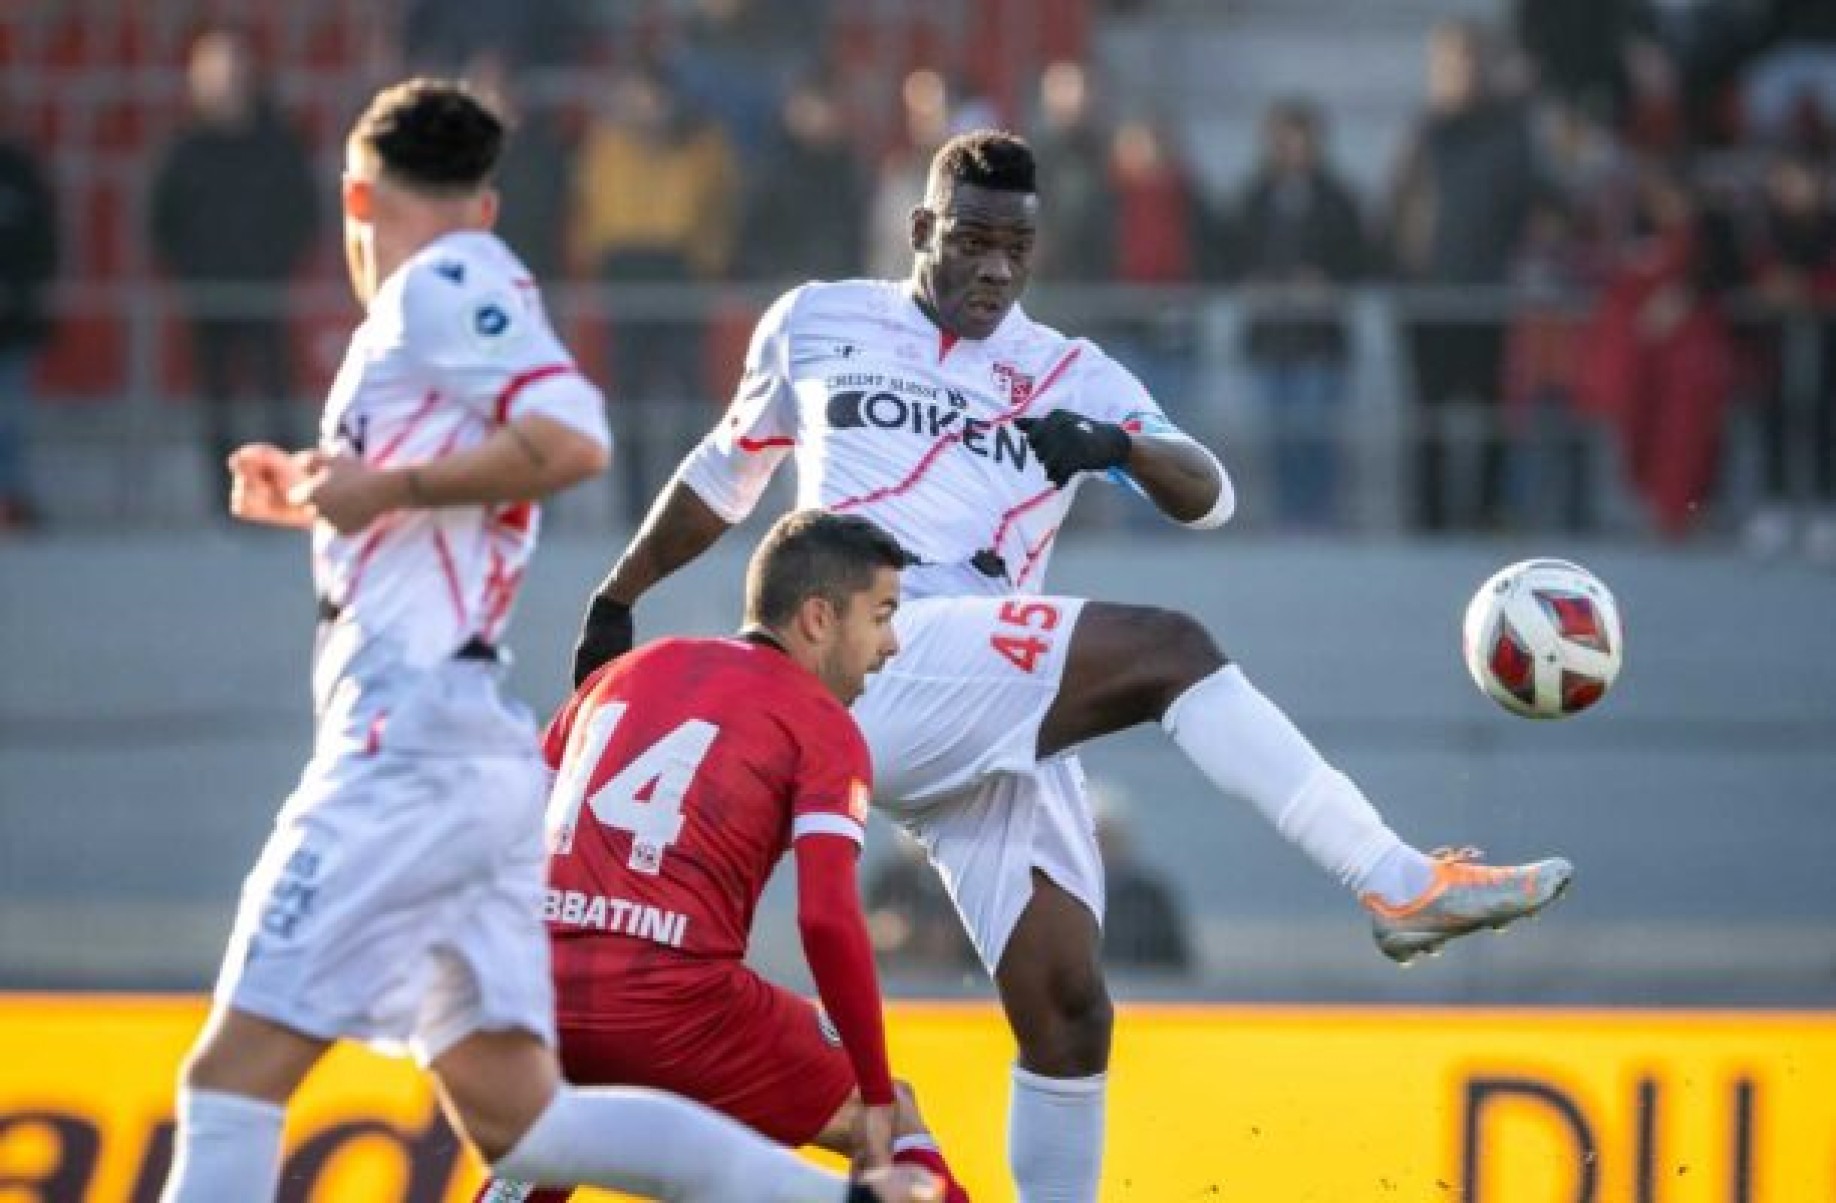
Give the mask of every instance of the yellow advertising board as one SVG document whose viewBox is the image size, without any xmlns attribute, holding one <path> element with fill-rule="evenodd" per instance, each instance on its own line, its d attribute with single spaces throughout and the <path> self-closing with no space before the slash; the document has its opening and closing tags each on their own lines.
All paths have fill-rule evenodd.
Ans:
<svg viewBox="0 0 1836 1203">
<path fill-rule="evenodd" d="M 1111 1090 L 1104 1200 L 1341 1203 L 1836 1203 L 1836 1014 L 1129 1006 L 1122 1009 Z M 0 996 L 0 1203 L 153 1203 L 170 1153 L 171 1078 L 204 1012 L 199 1001 L 140 998 Z M 284 1201 L 302 1203 L 439 1203 L 470 1198 L 476 1170 L 442 1127 L 425 1086 L 411 1069 L 350 1047 L 334 1054 L 313 1078 L 291 1112 Z M 892 1046 L 898 1072 L 914 1082 L 952 1161 L 979 1203 L 1012 1200 L 1003 1158 L 1010 1039 L 993 1008 L 917 1004 L 893 1007 Z"/>
</svg>

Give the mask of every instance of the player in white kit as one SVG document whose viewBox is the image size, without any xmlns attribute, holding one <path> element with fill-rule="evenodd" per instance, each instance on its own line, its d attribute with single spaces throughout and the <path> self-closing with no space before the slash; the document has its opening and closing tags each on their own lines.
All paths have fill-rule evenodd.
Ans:
<svg viewBox="0 0 1836 1203">
<path fill-rule="evenodd" d="M 633 603 L 653 584 L 692 559 L 753 508 L 773 471 L 788 457 L 798 463 L 798 504 L 867 515 L 927 563 L 908 570 L 897 624 L 902 650 L 853 708 L 873 751 L 878 803 L 926 844 L 997 987 L 1020 1049 L 1010 1104 L 1009 1161 L 1025 1203 L 1095 1200 L 1100 1173 L 1105 1079 L 1113 1018 L 1097 954 L 1104 881 L 1074 748 L 1084 740 L 1154 720 L 1221 791 L 1248 800 L 1309 856 L 1361 895 L 1384 953 L 1404 961 L 1476 928 L 1501 926 L 1549 903 L 1572 873 L 1561 859 L 1508 869 L 1473 864 L 1466 853 L 1424 855 L 1397 838 L 1350 779 L 1333 768 L 1185 614 L 1040 594 L 1052 544 L 1078 485 L 1094 474 L 1122 477 L 1174 520 L 1201 530 L 1223 524 L 1235 505 L 1229 477 L 1208 449 L 1176 430 L 1134 377 L 1095 345 L 1035 323 L 1017 305 L 1030 268 L 1039 210 L 1031 151 L 1015 136 L 987 131 L 961 135 L 940 149 L 910 226 L 915 265 L 911 280 L 811 283 L 781 296 L 758 324 L 738 392 L 725 419 L 690 455 L 592 601 L 576 654 L 576 678 L 631 646 Z"/>
<path fill-rule="evenodd" d="M 311 757 L 246 885 L 209 1021 L 182 1074 L 176 1159 L 163 1198 L 169 1203 L 257 1203 L 275 1196 L 284 1105 L 333 1040 L 349 1037 L 411 1052 L 431 1070 L 449 1117 L 498 1174 L 543 1184 L 607 1186 L 640 1195 L 718 1203 L 742 1197 L 796 1203 L 937 1199 L 934 1180 L 903 1167 L 851 1185 L 708 1110 L 664 1094 L 572 1088 L 559 1079 L 547 939 L 539 916 L 544 883 L 543 809 L 548 782 L 531 716 L 500 692 L 506 661 L 499 642 L 537 533 L 537 500 L 604 470 L 610 450 L 602 399 L 551 331 L 534 281 L 489 229 L 497 203 L 489 182 L 504 134 L 499 120 L 460 85 L 417 79 L 379 93 L 349 136 L 343 198 L 352 281 L 367 310 L 327 400 L 318 449 L 290 454 L 268 444 L 243 447 L 232 458 L 232 512 L 243 520 L 310 529 L 321 622 L 312 675 L 317 727 Z"/>
</svg>

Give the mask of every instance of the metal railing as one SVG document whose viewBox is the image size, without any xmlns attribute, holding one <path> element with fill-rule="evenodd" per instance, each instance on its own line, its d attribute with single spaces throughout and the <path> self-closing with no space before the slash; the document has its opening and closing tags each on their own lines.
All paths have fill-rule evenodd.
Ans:
<svg viewBox="0 0 1836 1203">
<path fill-rule="evenodd" d="M 1372 286 L 1320 299 L 1247 289 L 1088 287 L 1035 289 L 1028 311 L 1070 333 L 1089 335 L 1138 373 L 1179 424 L 1221 448 L 1239 483 L 1245 524 L 1283 522 L 1280 473 L 1290 452 L 1308 447 L 1332 467 L 1338 495 L 1326 525 L 1373 534 L 1411 530 L 1423 503 L 1413 469 L 1423 448 L 1439 448 L 1448 464 L 1437 486 L 1456 511 L 1469 510 L 1488 445 L 1503 445 L 1508 459 L 1507 525 L 1580 524 L 1610 533 L 1642 527 L 1627 494 L 1612 431 L 1562 406 L 1506 407 L 1496 392 L 1423 407 L 1408 332 L 1424 323 L 1489 325 L 1506 329 L 1528 315 L 1580 324 L 1590 309 L 1589 297 L 1532 295 L 1497 289 L 1439 289 Z M 35 459 L 63 466 L 39 486 L 51 517 L 89 526 L 181 525 L 202 520 L 216 501 L 179 486 L 201 441 L 195 372 L 187 371 L 187 318 L 281 320 L 290 334 L 296 395 L 286 399 L 287 430 L 265 430 L 257 406 L 239 412 L 249 436 L 310 439 L 318 400 L 360 312 L 346 290 L 334 284 L 180 290 L 155 283 L 65 286 L 53 298 L 64 341 L 51 358 L 91 383 L 77 395 L 51 393 L 37 409 Z M 606 386 L 628 469 L 607 486 L 612 500 L 571 506 L 583 520 L 624 523 L 723 407 L 753 319 L 779 291 L 776 285 L 562 287 L 546 290 L 555 324 L 590 374 Z M 1836 454 L 1827 425 L 1836 364 L 1827 363 L 1836 315 L 1774 310 L 1742 297 L 1729 310 L 1748 348 L 1762 347 L 1770 368 L 1742 384 L 1724 438 L 1724 467 L 1712 499 L 1724 524 L 1765 503 L 1806 507 L 1825 502 Z M 1334 318 L 1343 326 L 1344 369 L 1336 400 L 1303 413 L 1284 414 L 1262 403 L 1247 334 L 1257 320 Z M 1132 523 L 1130 505 L 1122 500 L 1092 505 L 1085 525 Z M 647 387 L 628 379 L 637 359 L 671 345 L 680 362 L 642 365 L 654 381 Z M 1582 515 L 1537 493 L 1551 486 L 1580 495 Z M 1552 463 L 1574 480 L 1548 486 Z M 1761 452 L 1762 427 L 1775 445 Z"/>
</svg>

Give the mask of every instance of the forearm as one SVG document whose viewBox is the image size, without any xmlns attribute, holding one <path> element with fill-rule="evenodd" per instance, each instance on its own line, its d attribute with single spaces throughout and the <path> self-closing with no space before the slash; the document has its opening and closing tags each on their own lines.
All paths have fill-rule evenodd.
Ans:
<svg viewBox="0 0 1836 1203">
<path fill-rule="evenodd" d="M 880 992 L 869 937 L 859 904 L 855 875 L 856 849 L 835 836 L 814 836 L 797 841 L 800 931 L 805 953 L 820 998 L 852 1063 L 863 1102 L 872 1107 L 895 1101 L 887 1052 Z"/>
<path fill-rule="evenodd" d="M 531 415 L 502 427 L 474 446 L 430 461 L 385 470 L 395 508 L 430 508 L 539 500 L 603 471 L 609 461 L 609 452 L 595 440 L 551 419 Z"/>
<path fill-rule="evenodd" d="M 1125 469 L 1161 511 L 1179 522 L 1194 523 L 1217 515 L 1221 505 L 1224 513 L 1212 525 L 1228 517 L 1233 500 L 1230 483 L 1217 458 L 1191 438 L 1177 435 L 1135 434 L 1132 439 Z"/>
<path fill-rule="evenodd" d="M 630 606 L 658 582 L 701 555 L 729 529 L 731 525 L 703 501 L 678 475 L 671 482 L 653 505 L 639 531 L 596 592 L 600 595 Z"/>
</svg>

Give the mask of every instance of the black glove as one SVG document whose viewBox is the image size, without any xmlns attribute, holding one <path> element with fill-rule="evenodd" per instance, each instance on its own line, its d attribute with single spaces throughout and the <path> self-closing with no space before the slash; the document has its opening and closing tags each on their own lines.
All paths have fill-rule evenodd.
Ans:
<svg viewBox="0 0 1836 1203">
<path fill-rule="evenodd" d="M 632 649 L 635 641 L 632 607 L 597 593 L 592 599 L 574 650 L 573 667 L 573 681 L 576 689 L 600 667 Z"/>
<path fill-rule="evenodd" d="M 1119 466 L 1128 460 L 1132 443 L 1131 435 L 1119 425 L 1096 421 L 1067 410 L 1055 410 L 1040 418 L 1019 418 L 1015 423 L 1032 447 L 1048 477 L 1055 486 L 1062 488 L 1079 472 L 1090 470 L 1100 471 Z"/>
</svg>

